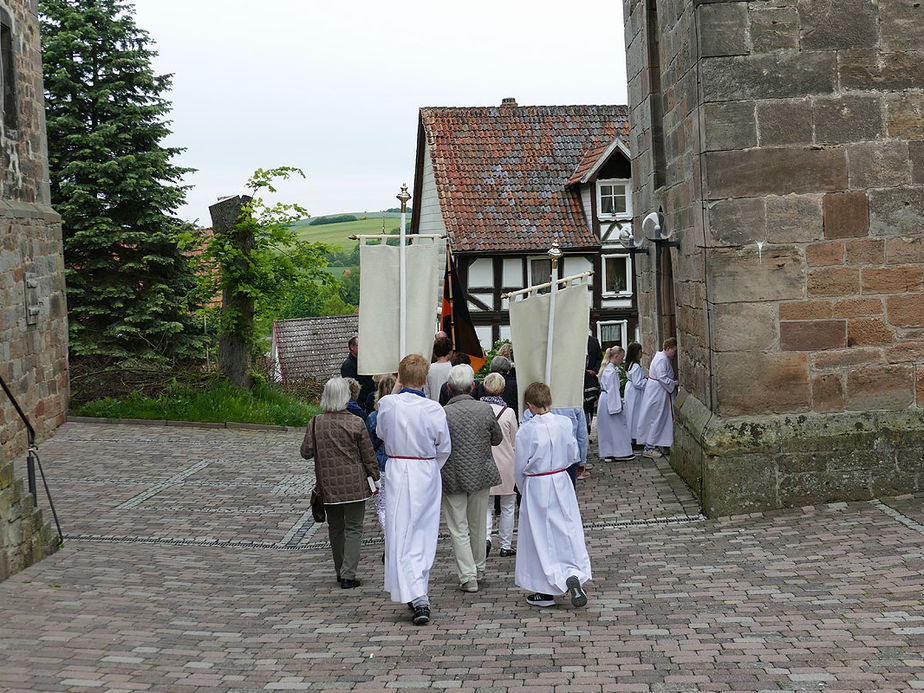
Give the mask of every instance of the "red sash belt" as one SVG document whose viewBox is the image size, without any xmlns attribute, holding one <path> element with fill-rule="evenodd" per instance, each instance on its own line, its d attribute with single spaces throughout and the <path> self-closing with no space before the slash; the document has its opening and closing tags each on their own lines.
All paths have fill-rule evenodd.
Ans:
<svg viewBox="0 0 924 693">
<path fill-rule="evenodd" d="M 557 473 L 566 472 L 569 468 L 565 468 L 554 471 L 536 474 L 527 474 L 526 477 L 538 477 L 557 474 Z"/>
<path fill-rule="evenodd" d="M 395 459 L 418 460 L 435 460 L 435 457 L 412 457 L 406 456 L 388 455 L 389 459 Z"/>
</svg>

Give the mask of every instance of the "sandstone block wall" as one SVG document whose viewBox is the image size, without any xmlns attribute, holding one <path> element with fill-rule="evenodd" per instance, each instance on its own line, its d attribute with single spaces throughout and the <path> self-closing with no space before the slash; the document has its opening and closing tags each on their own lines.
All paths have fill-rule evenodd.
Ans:
<svg viewBox="0 0 924 693">
<path fill-rule="evenodd" d="M 68 400 L 67 323 L 61 225 L 59 216 L 50 207 L 40 48 L 36 8 L 30 0 L 0 0 L 0 21 L 10 30 L 11 46 L 3 45 L 3 63 L 12 65 L 13 80 L 4 84 L 5 94 L 15 94 L 15 101 L 4 100 L 0 128 L 0 149 L 3 155 L 3 168 L 0 177 L 0 374 L 31 422 L 40 441 L 65 420 Z M 21 479 L 14 478 L 12 463 L 3 463 L 26 450 L 26 429 L 5 394 L 0 392 L 0 580 L 29 565 L 56 548 L 49 526 L 44 523 Z M 10 72 L 4 70 L 4 81 Z"/>
<path fill-rule="evenodd" d="M 7 117 L 0 118 L 0 148 L 3 152 L 4 166 L 0 180 L 0 374 L 30 418 L 40 440 L 65 420 L 68 396 L 67 321 L 60 217 L 50 208 L 39 33 L 35 8 L 26 0 L 0 0 L 0 19 L 11 29 L 16 102 L 15 128 Z M 25 429 L 6 397 L 0 393 L 0 446 L 10 460 L 27 446 Z"/>
<path fill-rule="evenodd" d="M 924 488 L 924 120 L 924 7 L 904 0 L 777 0 L 773 1 L 631 0 L 625 1 L 636 213 L 640 216 L 660 208 L 681 246 L 636 257 L 640 286 L 653 296 L 669 270 L 674 290 L 680 383 L 691 403 L 679 403 L 672 462 L 695 488 L 701 486 L 713 513 L 856 497 Z M 652 352 L 663 337 L 663 307 L 651 298 L 639 304 L 645 352 Z M 739 437 L 712 434 L 726 425 L 776 432 L 756 449 Z M 799 417 L 818 425 L 788 425 Z"/>
<path fill-rule="evenodd" d="M 24 487 L 23 480 L 14 478 L 13 464 L 5 462 L 0 451 L 0 581 L 29 566 L 58 549 L 57 540 L 49 524 L 43 523 L 41 510 L 34 507 L 33 498 Z"/>
</svg>

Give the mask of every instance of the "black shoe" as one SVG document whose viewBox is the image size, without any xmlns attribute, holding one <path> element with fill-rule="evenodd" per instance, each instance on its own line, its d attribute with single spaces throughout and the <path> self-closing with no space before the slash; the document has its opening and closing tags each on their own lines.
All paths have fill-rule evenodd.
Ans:
<svg viewBox="0 0 924 693">
<path fill-rule="evenodd" d="M 418 626 L 425 625 L 430 623 L 430 607 L 425 605 L 425 606 L 414 607 L 413 623 Z"/>
<path fill-rule="evenodd" d="M 361 581 L 357 579 L 342 579 L 340 584 L 342 589 L 350 589 L 355 588 L 361 585 Z"/>
<path fill-rule="evenodd" d="M 587 603 L 587 596 L 576 576 L 570 576 L 566 581 L 566 585 L 570 593 L 572 605 L 575 607 L 584 607 Z"/>
<path fill-rule="evenodd" d="M 526 600 L 530 605 L 540 607 L 550 607 L 555 605 L 554 596 L 540 593 L 534 593 L 526 597 Z"/>
<path fill-rule="evenodd" d="M 498 554 L 502 557 L 508 557 L 516 555 L 516 550 L 512 548 L 508 549 L 502 548 Z"/>
<path fill-rule="evenodd" d="M 486 552 L 485 556 L 487 557 L 490 553 L 492 547 L 492 543 L 491 540 L 486 540 Z"/>
</svg>

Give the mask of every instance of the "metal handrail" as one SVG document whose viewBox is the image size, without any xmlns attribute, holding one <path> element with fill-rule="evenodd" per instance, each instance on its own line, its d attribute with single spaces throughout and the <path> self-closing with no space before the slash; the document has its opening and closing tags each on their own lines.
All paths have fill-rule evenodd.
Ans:
<svg viewBox="0 0 924 693">
<path fill-rule="evenodd" d="M 38 467 L 49 504 L 58 532 L 58 545 L 63 544 L 63 535 L 54 506 L 50 492 L 38 454 L 38 450 L 35 440 L 35 431 L 29 420 L 3 379 L 0 376 L 0 386 L 7 396 L 26 428 L 28 445 L 27 466 L 28 489 L 36 506 L 38 498 L 36 484 L 35 467 Z"/>
</svg>

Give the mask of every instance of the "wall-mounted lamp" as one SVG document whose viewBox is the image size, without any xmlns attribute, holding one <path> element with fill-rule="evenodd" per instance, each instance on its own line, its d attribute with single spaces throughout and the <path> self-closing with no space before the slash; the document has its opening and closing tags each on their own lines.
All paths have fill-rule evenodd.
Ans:
<svg viewBox="0 0 924 693">
<path fill-rule="evenodd" d="M 649 254 L 648 239 L 643 237 L 640 241 L 636 241 L 630 227 L 627 227 L 622 229 L 618 236 L 614 236 L 614 240 L 622 246 L 631 256 L 639 253 Z M 614 221 L 608 230 L 608 234 L 616 224 Z"/>
<path fill-rule="evenodd" d="M 661 216 L 658 212 L 652 212 L 645 217 L 642 222 L 643 235 L 646 240 L 650 240 L 658 247 L 672 247 L 679 248 L 680 244 L 679 240 L 672 240 L 674 236 L 673 231 L 668 231 L 663 228 Z"/>
</svg>

